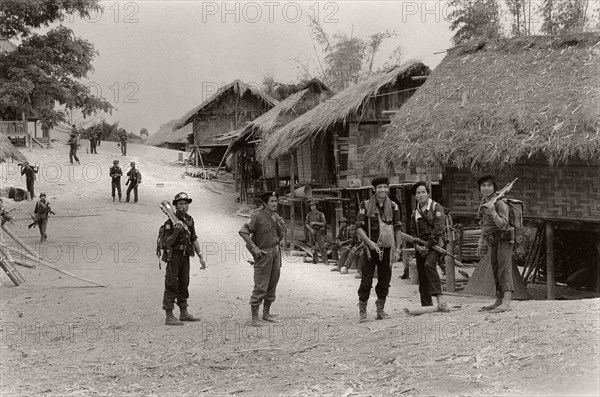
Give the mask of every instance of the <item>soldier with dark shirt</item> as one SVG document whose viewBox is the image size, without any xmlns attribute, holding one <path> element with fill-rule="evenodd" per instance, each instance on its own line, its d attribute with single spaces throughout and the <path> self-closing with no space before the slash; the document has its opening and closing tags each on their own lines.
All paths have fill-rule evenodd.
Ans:
<svg viewBox="0 0 600 397">
<path fill-rule="evenodd" d="M 136 167 L 135 162 L 131 162 L 131 169 L 127 173 L 128 179 L 126 183 L 128 186 L 126 193 L 126 198 L 125 202 L 130 202 L 130 194 L 133 189 L 134 193 L 134 203 L 138 203 L 138 186 L 142 181 L 142 177 L 140 171 Z"/>
<path fill-rule="evenodd" d="M 182 321 L 196 322 L 201 320 L 189 314 L 188 309 L 190 264 L 189 257 L 194 255 L 194 251 L 198 256 L 202 271 L 206 267 L 196 233 L 193 218 L 187 214 L 191 200 L 186 193 L 182 192 L 176 195 L 173 201 L 176 210 L 175 214 L 179 221 L 174 225 L 170 218 L 165 224 L 165 244 L 167 248 L 164 259 L 166 263 L 165 289 L 163 299 L 163 308 L 166 312 L 165 325 L 183 325 Z M 179 320 L 173 315 L 174 303 L 180 307 L 180 315 Z"/>
<path fill-rule="evenodd" d="M 376 304 L 377 312 L 376 319 L 386 319 L 390 317 L 383 311 L 389 290 L 392 270 L 392 256 L 399 250 L 401 241 L 400 236 L 397 232 L 401 232 L 402 223 L 400 216 L 399 206 L 388 197 L 389 191 L 389 179 L 385 177 L 377 177 L 372 180 L 375 195 L 360 204 L 356 222 L 357 234 L 367 246 L 369 259 L 363 264 L 361 284 L 358 291 L 359 301 L 359 322 L 367 322 L 366 311 L 367 305 L 371 290 L 374 273 L 376 268 L 378 273 L 378 282 L 375 288 L 377 296 Z"/>
<path fill-rule="evenodd" d="M 121 151 L 123 156 L 126 156 L 127 154 L 127 141 L 128 137 L 127 136 L 127 132 L 123 130 L 120 134 L 119 136 L 120 142 Z"/>
<path fill-rule="evenodd" d="M 238 234 L 245 240 L 246 246 L 253 256 L 255 261 L 254 268 L 254 287 L 250 301 L 252 317 L 252 325 L 258 327 L 262 326 L 259 316 L 260 305 L 264 299 L 263 320 L 269 322 L 276 322 L 269 310 L 276 297 L 276 288 L 280 277 L 281 259 L 280 243 L 286 233 L 285 222 L 277 213 L 278 195 L 274 192 L 263 195 L 264 208 L 257 212 L 252 214 L 249 222 L 243 225 Z"/>
<path fill-rule="evenodd" d="M 122 200 L 121 181 L 122 171 L 119 165 L 119 160 L 114 160 L 113 165 L 110 169 L 109 174 L 111 178 L 111 190 L 113 202 L 115 202 L 115 189 L 118 193 L 119 202 L 123 201 Z"/>
<path fill-rule="evenodd" d="M 40 242 L 43 242 L 47 240 L 46 227 L 47 227 L 48 219 L 49 214 L 55 214 L 50 207 L 50 203 L 46 201 L 46 193 L 40 193 L 39 200 L 36 204 L 34 211 L 34 219 L 36 224 L 38 225 L 41 237 L 40 238 Z"/>
<path fill-rule="evenodd" d="M 90 154 L 97 154 L 96 147 L 96 131 L 93 129 L 92 128 L 89 132 L 89 134 L 88 138 L 90 142 Z"/>
<path fill-rule="evenodd" d="M 35 195 L 34 190 L 34 184 L 36 179 L 35 175 L 38 171 L 38 167 L 29 165 L 29 162 L 24 162 L 21 171 L 21 175 L 25 175 L 26 179 L 26 186 L 30 196 L 30 199 L 34 199 Z"/>
</svg>

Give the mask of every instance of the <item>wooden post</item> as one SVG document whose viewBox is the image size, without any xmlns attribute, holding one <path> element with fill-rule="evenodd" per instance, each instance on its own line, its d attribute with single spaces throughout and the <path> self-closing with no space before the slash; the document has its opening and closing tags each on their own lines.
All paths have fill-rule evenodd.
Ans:
<svg viewBox="0 0 600 397">
<path fill-rule="evenodd" d="M 295 226 L 295 202 L 293 198 L 290 202 L 290 250 L 294 250 L 295 248 L 294 232 Z"/>
<path fill-rule="evenodd" d="M 23 127 L 25 135 L 25 138 L 27 142 L 27 146 L 28 146 L 30 153 L 32 150 L 32 140 L 28 130 L 28 123 L 25 117 L 25 112 L 22 112 L 22 117 Z"/>
<path fill-rule="evenodd" d="M 301 226 L 302 233 L 299 235 L 301 236 L 300 239 L 305 238 L 306 238 L 306 231 L 305 222 L 306 216 L 305 207 L 305 203 L 300 201 Z"/>
<path fill-rule="evenodd" d="M 596 292 L 600 292 L 600 239 L 597 239 L 595 244 L 598 256 L 597 257 L 597 271 L 596 288 Z"/>
<path fill-rule="evenodd" d="M 277 159 L 274 164 L 275 170 L 275 190 L 276 190 L 280 187 L 279 168 L 279 160 Z"/>
<path fill-rule="evenodd" d="M 554 226 L 552 222 L 546 222 L 546 275 L 547 297 L 548 300 L 555 300 L 555 289 L 554 246 Z"/>
<path fill-rule="evenodd" d="M 293 152 L 290 155 L 290 184 L 291 192 L 290 197 L 293 199 L 295 196 L 295 168 L 296 161 L 295 160 L 295 151 L 291 151 Z"/>
<path fill-rule="evenodd" d="M 268 191 L 268 188 L 266 174 L 264 163 L 265 162 L 261 163 L 262 173 L 263 185 L 263 189 L 265 192 Z"/>
<path fill-rule="evenodd" d="M 448 255 L 445 256 L 446 268 L 446 284 L 448 292 L 455 292 L 455 265 L 454 258 Z M 445 226 L 447 230 L 448 240 L 447 251 L 453 254 L 455 253 L 455 243 L 453 227 L 451 219 L 449 215 L 446 218 L 446 222 Z"/>
</svg>

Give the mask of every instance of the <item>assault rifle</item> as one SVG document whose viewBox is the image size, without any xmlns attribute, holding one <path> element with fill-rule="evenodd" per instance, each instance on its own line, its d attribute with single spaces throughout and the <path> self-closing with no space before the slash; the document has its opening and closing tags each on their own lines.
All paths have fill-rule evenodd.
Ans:
<svg viewBox="0 0 600 397">
<path fill-rule="evenodd" d="M 487 203 L 491 203 L 493 205 L 499 200 L 503 198 L 510 192 L 518 178 L 516 178 L 511 182 L 507 183 L 505 187 L 498 191 L 497 194 Z M 478 217 L 480 217 L 481 208 L 484 203 L 484 199 L 483 198 L 478 209 L 477 216 Z"/>
<path fill-rule="evenodd" d="M 159 206 L 161 210 L 165 213 L 172 222 L 174 226 L 178 223 L 180 223 L 183 227 L 184 230 L 189 236 L 191 233 L 187 225 L 183 222 L 176 216 L 172 206 L 167 200 L 165 200 L 161 202 Z"/>
<path fill-rule="evenodd" d="M 423 240 L 419 238 L 414 237 L 409 234 L 400 231 L 399 233 L 402 240 L 408 241 L 414 244 L 414 243 L 418 243 L 422 245 L 426 245 L 426 241 Z M 459 262 L 459 258 L 441 247 L 437 245 L 435 245 L 430 248 L 435 251 L 444 255 L 447 255 L 453 258 Z"/>
</svg>

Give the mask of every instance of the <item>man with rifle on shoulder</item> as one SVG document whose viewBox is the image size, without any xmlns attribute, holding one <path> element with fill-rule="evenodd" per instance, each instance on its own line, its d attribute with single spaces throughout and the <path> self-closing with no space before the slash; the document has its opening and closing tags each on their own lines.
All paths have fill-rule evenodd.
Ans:
<svg viewBox="0 0 600 397">
<path fill-rule="evenodd" d="M 175 215 L 176 223 L 170 216 L 165 225 L 165 244 L 167 248 L 165 286 L 163 301 L 163 308 L 166 312 L 165 325 L 183 325 L 182 321 L 194 322 L 201 320 L 193 316 L 188 312 L 190 265 L 189 257 L 194 255 L 194 251 L 198 256 L 202 271 L 206 268 L 194 224 L 194 219 L 187 213 L 192 200 L 186 193 L 182 192 L 175 196 L 172 203 L 176 209 Z M 172 314 L 176 302 L 180 309 L 180 315 L 179 320 Z"/>
</svg>

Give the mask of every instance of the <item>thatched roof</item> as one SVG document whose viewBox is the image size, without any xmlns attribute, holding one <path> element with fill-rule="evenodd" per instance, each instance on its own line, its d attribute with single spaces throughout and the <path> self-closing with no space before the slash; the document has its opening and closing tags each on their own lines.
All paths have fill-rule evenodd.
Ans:
<svg viewBox="0 0 600 397">
<path fill-rule="evenodd" d="M 166 143 L 183 143 L 187 142 L 187 136 L 193 132 L 193 126 L 189 124 L 178 130 L 173 130 L 174 125 L 179 121 L 176 118 L 161 126 L 159 130 L 144 141 L 145 144 L 153 146 L 160 146 Z"/>
<path fill-rule="evenodd" d="M 235 152 L 248 142 L 263 138 L 267 138 L 278 129 L 316 106 L 323 100 L 331 96 L 332 94 L 329 88 L 317 78 L 308 81 L 302 90 L 290 95 L 270 110 L 249 123 L 232 143 L 230 151 Z"/>
<path fill-rule="evenodd" d="M 17 149 L 13 145 L 8 138 L 4 135 L 0 133 L 0 163 L 4 162 L 12 158 L 13 159 L 19 162 L 23 162 L 27 161 L 26 157 Z"/>
<path fill-rule="evenodd" d="M 173 129 L 179 129 L 192 122 L 195 115 L 230 91 L 234 92 L 236 94 L 241 98 L 248 92 L 271 106 L 274 106 L 279 102 L 257 88 L 236 79 L 232 82 L 220 88 L 216 93 L 196 107 L 189 111 L 181 118 L 179 120 Z"/>
<path fill-rule="evenodd" d="M 551 164 L 561 163 L 572 157 L 588 160 L 600 153 L 600 32 L 559 36 L 536 36 L 494 41 L 475 41 L 451 50 L 425 83 L 394 117 L 382 138 L 367 150 L 366 155 L 372 163 L 383 167 L 407 161 L 417 165 L 440 164 L 462 168 L 476 168 L 499 169 L 525 158 L 543 157 Z"/>
<path fill-rule="evenodd" d="M 378 74 L 366 80 L 360 82 L 346 89 L 312 109 L 283 127 L 279 132 L 263 142 L 257 153 L 260 159 L 270 158 L 274 159 L 282 156 L 303 142 L 316 137 L 319 133 L 323 133 L 331 126 L 340 122 L 345 122 L 352 116 L 358 113 L 363 105 L 383 87 L 395 83 L 398 79 L 411 74 L 425 74 L 429 73 L 429 68 L 420 62 L 416 61 L 410 61 L 387 72 Z"/>
</svg>

